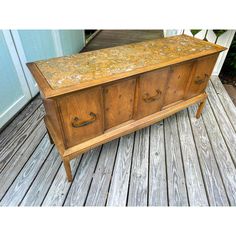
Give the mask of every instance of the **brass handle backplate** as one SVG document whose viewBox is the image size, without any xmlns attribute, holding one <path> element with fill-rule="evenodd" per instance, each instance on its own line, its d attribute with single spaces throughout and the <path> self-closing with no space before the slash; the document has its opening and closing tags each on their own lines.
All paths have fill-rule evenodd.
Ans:
<svg viewBox="0 0 236 236">
<path fill-rule="evenodd" d="M 88 120 L 82 120 L 77 117 L 74 117 L 72 121 L 72 126 L 75 128 L 77 128 L 85 126 L 90 124 L 94 122 L 94 120 L 95 122 L 97 118 L 95 113 L 91 112 L 90 111 L 89 116 L 92 117 Z"/>
<path fill-rule="evenodd" d="M 149 95 L 149 93 L 145 93 L 144 97 L 143 95 L 143 99 L 146 103 L 150 103 L 159 99 L 160 99 L 162 93 L 158 88 L 156 91 L 156 95 L 152 96 Z"/>
<path fill-rule="evenodd" d="M 199 84 L 197 85 L 204 83 L 209 77 L 209 75 L 205 73 L 205 75 L 204 73 L 205 78 L 201 78 L 200 76 L 197 76 L 197 80 L 195 80 L 195 84 Z"/>
</svg>

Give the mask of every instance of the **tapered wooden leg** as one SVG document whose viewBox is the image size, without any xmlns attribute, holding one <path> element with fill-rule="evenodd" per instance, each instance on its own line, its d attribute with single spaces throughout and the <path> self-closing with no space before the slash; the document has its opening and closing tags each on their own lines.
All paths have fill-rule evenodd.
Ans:
<svg viewBox="0 0 236 236">
<path fill-rule="evenodd" d="M 71 182 L 72 180 L 72 173 L 71 169 L 70 162 L 69 160 L 63 160 L 64 167 L 66 172 L 68 181 Z"/>
<path fill-rule="evenodd" d="M 54 142 L 48 130 L 47 131 L 49 138 L 51 144 L 54 144 Z"/>
<path fill-rule="evenodd" d="M 200 117 L 202 113 L 202 111 L 206 103 L 206 98 L 205 100 L 201 102 L 199 106 L 197 111 L 196 116 L 197 119 L 200 118 Z"/>
</svg>

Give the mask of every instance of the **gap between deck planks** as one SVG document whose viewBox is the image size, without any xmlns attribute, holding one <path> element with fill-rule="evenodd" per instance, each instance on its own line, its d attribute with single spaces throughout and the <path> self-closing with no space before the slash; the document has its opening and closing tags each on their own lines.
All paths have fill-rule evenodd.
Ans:
<svg viewBox="0 0 236 236">
<path fill-rule="evenodd" d="M 74 175 L 74 179 L 72 183 L 67 182 L 64 169 L 55 146 L 50 144 L 42 119 L 43 112 L 40 101 L 35 103 L 39 105 L 35 111 L 29 103 L 28 111 L 20 115 L 24 121 L 17 126 L 17 121 L 13 122 L 12 128 L 8 128 L 10 137 L 5 137 L 4 146 L 9 147 L 4 149 L 3 154 L 5 162 L 2 162 L 2 171 L 0 178 L 4 180 L 0 184 L 0 205 L 13 206 L 17 205 L 28 206 L 105 206 L 167 206 L 184 206 L 188 205 L 199 206 L 219 206 L 236 205 L 236 186 L 235 151 L 234 147 L 235 141 L 235 129 L 236 111 L 234 106 L 218 79 L 213 77 L 208 88 L 209 98 L 200 120 L 195 118 L 196 105 L 174 115 L 156 124 L 96 148 L 86 153 L 82 156 L 72 161 L 72 168 Z M 11 137 L 15 136 L 16 142 L 11 141 Z M 36 118 L 37 123 L 31 123 Z"/>
<path fill-rule="evenodd" d="M 40 123 L 21 147 L 15 154 L 13 158 L 9 161 L 7 165 L 0 174 L 0 180 L 1 178 L 0 185 L 0 199 L 1 199 L 16 177 L 20 172 L 28 160 L 31 159 L 33 153 L 41 141 L 41 139 L 45 136 L 46 132 L 46 130 L 45 126 L 42 120 Z"/>
<path fill-rule="evenodd" d="M 128 197 L 128 206 L 147 206 L 148 204 L 148 175 L 149 153 L 149 127 L 136 131 L 134 145 L 133 159 L 132 164 L 130 178 L 129 190 Z"/>
<path fill-rule="evenodd" d="M 204 125 L 202 117 L 198 119 L 194 118 L 197 111 L 197 106 L 193 106 L 188 109 L 190 122 L 198 154 L 200 164 L 207 193 L 210 205 L 213 206 L 220 206 L 224 205 L 227 206 L 228 204 L 227 196 L 225 190 L 217 165 L 212 148 L 211 144 Z"/>
<path fill-rule="evenodd" d="M 41 166 L 47 157 L 52 147 L 49 140 L 48 135 L 46 135 L 42 140 L 31 157 L 30 162 L 27 162 L 18 175 L 13 183 L 10 187 L 0 203 L 1 206 L 4 206 L 19 205 L 38 172 Z"/>
<path fill-rule="evenodd" d="M 183 165 L 182 161 L 180 145 L 176 119 L 176 114 L 164 120 L 165 145 L 166 147 L 166 162 L 168 190 L 169 206 L 186 206 L 189 204 L 188 201 L 187 190 L 186 185 Z"/>
<path fill-rule="evenodd" d="M 224 110 L 226 113 L 231 123 L 234 128 L 235 132 L 236 130 L 236 108 L 233 102 L 229 96 L 223 85 L 220 80 L 217 76 L 212 76 L 210 81 L 212 84 L 219 98 L 221 103 L 223 106 Z"/>
<path fill-rule="evenodd" d="M 27 120 L 12 136 L 10 133 L 10 138 L 0 151 L 0 172 L 1 172 L 14 155 L 19 148 L 20 148 L 37 126 L 38 124 L 42 119 L 45 113 L 44 114 L 44 109 L 42 105 L 40 105 L 40 106 Z"/>
<path fill-rule="evenodd" d="M 27 121 L 31 116 L 38 108 L 42 103 L 42 101 L 39 95 L 37 95 L 20 113 L 16 116 L 6 128 L 1 131 L 0 132 L 0 152 L 10 139 L 15 135 L 16 135 L 17 132 L 23 124 L 27 122 Z"/>
</svg>

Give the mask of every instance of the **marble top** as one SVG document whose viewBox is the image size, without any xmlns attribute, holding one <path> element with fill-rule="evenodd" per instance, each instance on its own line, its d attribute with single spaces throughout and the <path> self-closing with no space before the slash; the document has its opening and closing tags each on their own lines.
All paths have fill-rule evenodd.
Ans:
<svg viewBox="0 0 236 236">
<path fill-rule="evenodd" d="M 185 57 L 190 55 L 193 57 L 204 51 L 208 54 L 219 51 L 219 46 L 185 35 L 180 35 L 161 39 L 146 41 L 139 43 L 135 43 L 126 45 L 76 54 L 69 56 L 34 62 L 37 66 L 45 78 L 52 89 L 57 89 L 84 83 L 89 81 L 102 79 L 111 76 L 117 75 L 117 77 L 122 73 L 127 72 L 149 66 L 156 65 L 177 59 L 178 58 Z"/>
</svg>

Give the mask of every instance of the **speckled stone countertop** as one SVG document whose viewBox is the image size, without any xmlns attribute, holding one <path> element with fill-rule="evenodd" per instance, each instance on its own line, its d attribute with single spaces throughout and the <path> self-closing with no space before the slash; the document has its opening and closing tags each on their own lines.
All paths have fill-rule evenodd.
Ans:
<svg viewBox="0 0 236 236">
<path fill-rule="evenodd" d="M 173 60 L 182 57 L 192 55 L 193 57 L 203 51 L 209 51 L 209 53 L 220 51 L 219 46 L 184 35 L 136 43 L 88 52 L 57 58 L 35 62 L 35 63 L 45 78 L 52 89 L 57 89 L 75 85 L 94 80 L 97 80 L 122 73 L 149 66 Z"/>
</svg>

